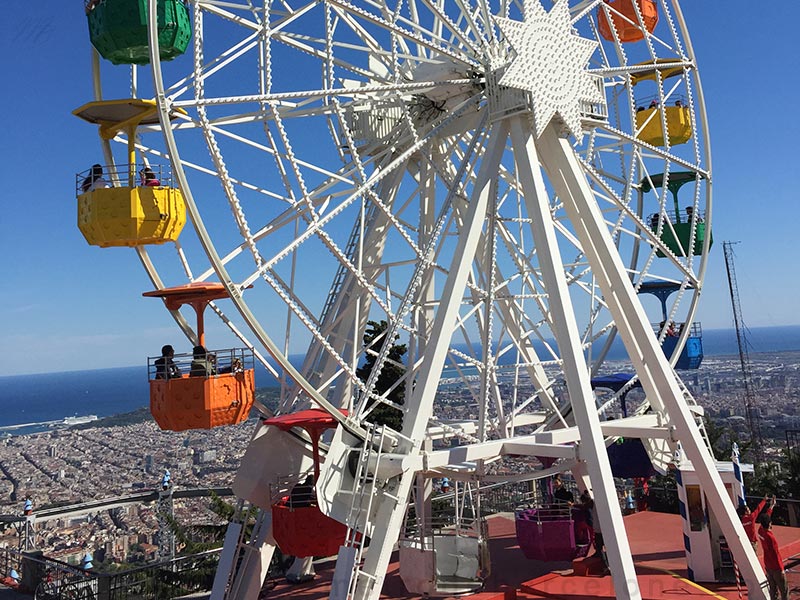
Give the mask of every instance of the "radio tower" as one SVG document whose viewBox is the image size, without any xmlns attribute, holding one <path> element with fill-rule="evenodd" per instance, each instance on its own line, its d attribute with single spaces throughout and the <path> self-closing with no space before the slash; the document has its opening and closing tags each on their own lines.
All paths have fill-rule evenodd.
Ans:
<svg viewBox="0 0 800 600">
<path fill-rule="evenodd" d="M 743 321 L 734 263 L 733 242 L 725 242 L 723 244 L 726 269 L 727 273 L 740 361 L 744 381 L 745 393 L 745 411 L 751 439 L 757 457 L 761 455 L 762 440 L 760 422 L 760 416 L 756 408 L 756 397 L 753 382 L 744 323 Z"/>
</svg>

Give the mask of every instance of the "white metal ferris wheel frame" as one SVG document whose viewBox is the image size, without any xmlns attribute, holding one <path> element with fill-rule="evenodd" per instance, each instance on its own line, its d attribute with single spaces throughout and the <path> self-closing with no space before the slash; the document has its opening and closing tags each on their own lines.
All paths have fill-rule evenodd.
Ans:
<svg viewBox="0 0 800 600">
<path fill-rule="evenodd" d="M 515 117 L 496 128 L 482 153 L 485 172 L 476 174 L 476 187 L 482 189 L 468 206 L 456 256 L 474 256 L 480 244 L 480 231 L 489 196 L 493 159 L 498 167 L 508 139 L 517 157 L 517 178 L 530 215 L 536 215 L 531 224 L 537 244 L 540 273 L 548 293 L 552 329 L 558 344 L 581 445 L 581 462 L 574 467 L 577 475 L 586 474 L 593 484 L 603 530 L 614 532 L 609 554 L 618 597 L 638 597 L 634 573 L 618 510 L 614 511 L 610 472 L 603 435 L 619 435 L 627 425 L 617 422 L 603 428 L 598 420 L 583 358 L 584 342 L 572 312 L 564 265 L 554 237 L 558 224 L 552 220 L 552 211 L 539 164 L 551 175 L 558 172 L 563 178 L 557 195 L 575 228 L 604 298 L 616 298 L 605 303 L 627 348 L 651 405 L 659 415 L 666 415 L 690 458 L 710 487 L 709 503 L 716 514 L 725 514 L 725 537 L 741 540 L 732 510 L 724 503 L 721 483 L 684 399 L 685 394 L 656 341 L 631 285 L 630 268 L 623 265 L 605 219 L 586 180 L 585 172 L 600 186 L 604 179 L 580 158 L 552 126 L 541 132 L 537 141 L 524 118 Z M 362 570 L 370 575 L 366 584 L 354 579 L 353 597 L 374 597 L 395 535 L 406 504 L 395 499 L 407 498 L 415 472 L 422 469 L 419 443 L 424 436 L 445 358 L 449 335 L 456 326 L 458 307 L 467 284 L 470 261 L 453 261 L 426 344 L 434 350 L 422 353 L 414 371 L 416 386 L 407 406 L 400 455 L 405 468 L 376 498 L 377 513 L 387 526 L 372 540 L 376 551 L 370 551 Z M 187 202 L 189 215 L 215 274 L 228 290 L 240 315 L 260 343 L 306 396 L 342 422 L 346 420 L 325 395 L 289 362 L 285 352 L 272 339 L 242 297 L 243 283 L 234 282 L 204 225 L 201 213 L 193 198 L 170 123 L 171 100 L 165 92 L 158 55 L 155 0 L 150 0 L 151 61 L 156 95 L 168 155 Z M 688 256 L 688 267 L 671 257 L 684 276 L 680 293 L 693 289 L 686 320 L 693 321 L 711 239 L 706 238 L 698 272 L 691 272 L 692 258 Z M 732 543 L 732 549 L 752 590 L 757 590 L 763 577 L 746 544 Z M 696 169 L 696 164 L 641 142 L 620 130 L 610 130 L 616 137 L 673 163 Z M 234 195 L 221 154 L 212 152 L 213 160 L 228 196 Z M 498 450 L 485 440 L 468 448 L 474 458 L 495 456 Z M 137 251 L 156 288 L 164 285 L 143 248 Z M 530 453 L 547 451 L 542 439 L 526 440 L 517 438 L 516 451 L 528 444 Z M 705 143 L 705 165 L 710 165 L 706 122 L 692 117 L 694 127 L 701 121 Z M 358 421 L 348 420 L 347 429 L 363 439 L 365 434 Z M 425 460 L 447 464 L 451 456 L 435 452 Z M 598 2 L 589 1 L 578 4 L 577 11 L 589 12 Z M 641 218 L 630 209 L 622 210 L 631 218 L 645 231 Z M 176 311 L 175 318 L 191 338 L 190 327 Z M 254 346 L 229 320 L 228 324 L 246 344 Z M 373 181 L 366 177 L 359 191 L 365 194 Z M 706 185 L 706 209 L 710 216 L 710 185 Z M 404 91 L 425 90 L 431 85 L 407 86 Z M 682 30 L 686 30 L 678 7 L 673 3 Z M 694 84 L 702 107 L 702 95 L 698 79 Z M 113 162 L 109 145 L 105 147 L 107 163 Z M 99 77 L 95 76 L 96 96 L 100 95 Z M 651 237 L 649 241 L 664 251 L 665 247 Z M 693 205 L 697 207 L 699 190 L 697 186 Z M 658 85 L 662 105 L 665 91 Z M 223 7 L 222 3 L 213 2 L 207 7 Z M 205 131 L 212 125 L 206 120 L 202 125 Z M 708 166 L 703 175 L 710 181 L 710 174 Z"/>
</svg>

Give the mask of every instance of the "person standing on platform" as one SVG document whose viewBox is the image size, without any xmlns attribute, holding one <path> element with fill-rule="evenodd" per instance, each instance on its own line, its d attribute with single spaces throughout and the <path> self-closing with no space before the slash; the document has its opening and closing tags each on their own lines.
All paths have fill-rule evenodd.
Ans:
<svg viewBox="0 0 800 600">
<path fill-rule="evenodd" d="M 761 541 L 763 549 L 764 566 L 768 582 L 771 600 L 777 600 L 780 593 L 780 600 L 788 600 L 788 584 L 778 543 L 772 531 L 771 517 L 768 513 L 761 516 L 761 525 L 758 531 L 758 537 Z"/>
<path fill-rule="evenodd" d="M 595 503 L 588 489 L 585 489 L 582 493 L 579 499 L 579 507 L 584 510 L 587 516 L 588 524 L 593 534 L 593 538 L 595 549 L 593 556 L 599 556 L 601 559 L 606 569 L 608 569 L 608 564 L 604 544 L 604 540 L 600 525 Z"/>
<path fill-rule="evenodd" d="M 757 550 L 757 539 L 756 522 L 767 503 L 769 497 L 765 496 L 757 506 L 755 511 L 751 511 L 747 504 L 740 506 L 737 510 L 744 528 L 747 536 L 754 550 Z M 771 515 L 775 502 L 774 496 L 769 506 L 764 514 Z"/>
</svg>

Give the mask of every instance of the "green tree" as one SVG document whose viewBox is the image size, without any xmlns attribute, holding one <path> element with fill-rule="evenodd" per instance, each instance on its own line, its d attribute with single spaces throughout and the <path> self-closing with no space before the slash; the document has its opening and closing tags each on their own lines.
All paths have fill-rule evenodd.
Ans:
<svg viewBox="0 0 800 600">
<path fill-rule="evenodd" d="M 710 444 L 711 449 L 715 459 L 720 460 L 724 460 L 725 453 L 724 446 L 728 443 L 729 429 L 706 414 L 703 419 L 705 431 Z"/>
<path fill-rule="evenodd" d="M 748 462 L 752 460 L 752 453 L 754 445 L 752 440 L 745 440 L 741 439 L 738 432 L 732 427 L 726 424 L 722 421 L 715 420 L 706 414 L 704 417 L 704 426 L 715 460 L 726 461 L 731 460 L 731 455 L 733 443 L 738 445 L 742 462 Z"/>
<path fill-rule="evenodd" d="M 649 502 L 650 510 L 657 512 L 661 512 L 677 514 L 679 509 L 677 483 L 673 474 L 669 472 L 665 475 L 655 475 L 649 481 Z"/>
<path fill-rule="evenodd" d="M 357 369 L 356 373 L 360 380 L 366 382 L 374 369 L 377 358 L 387 343 L 391 343 L 387 357 L 377 378 L 374 393 L 382 395 L 391 389 L 385 398 L 397 405 L 403 405 L 405 398 L 405 377 L 406 369 L 402 361 L 407 349 L 406 344 L 396 344 L 400 336 L 396 335 L 390 341 L 386 333 L 389 324 L 384 320 L 378 321 L 369 321 L 363 339 L 365 350 L 365 363 Z M 401 431 L 403 415 L 402 411 L 386 404 L 382 403 L 371 412 L 369 420 L 380 425 L 385 425 L 397 431 Z M 368 405 L 374 404 L 374 398 Z"/>
<path fill-rule="evenodd" d="M 191 589 L 203 589 L 205 585 L 209 589 L 217 568 L 217 557 L 202 556 L 202 552 L 222 547 L 228 524 L 233 518 L 236 511 L 235 507 L 216 494 L 211 493 L 209 509 L 222 520 L 223 524 L 183 525 L 173 518 L 167 516 L 168 523 L 176 538 L 176 542 L 183 546 L 178 556 L 190 557 L 194 555 L 201 555 L 196 558 L 197 562 L 188 569 L 184 569 L 174 575 L 170 575 L 171 579 L 161 582 L 170 585 L 181 585 Z M 257 507 L 251 506 L 243 518 L 247 539 L 251 536 L 257 514 Z M 269 568 L 270 572 L 282 571 L 284 558 L 280 550 L 276 548 Z"/>
</svg>

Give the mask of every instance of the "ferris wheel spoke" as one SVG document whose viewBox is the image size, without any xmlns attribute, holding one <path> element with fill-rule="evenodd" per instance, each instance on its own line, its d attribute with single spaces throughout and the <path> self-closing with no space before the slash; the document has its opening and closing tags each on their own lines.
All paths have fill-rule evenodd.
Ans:
<svg viewBox="0 0 800 600">
<path fill-rule="evenodd" d="M 365 5 L 374 7 L 385 17 L 400 25 L 425 37 L 438 40 L 441 44 L 455 48 L 465 48 L 477 49 L 472 41 L 467 38 L 466 33 L 443 12 L 439 7 L 430 4 L 428 0 L 418 0 L 426 5 L 430 12 L 426 14 L 426 18 L 432 18 L 434 25 L 422 28 L 419 21 L 420 17 L 419 6 L 415 3 L 409 7 L 408 17 L 399 11 L 403 3 L 398 3 L 396 10 L 389 10 L 384 2 L 373 0 L 364 0 Z M 406 49 L 408 49 L 407 40 L 401 36 L 394 37 Z M 418 52 L 416 57 L 423 57 L 422 47 L 414 42 Z M 456 40 L 461 41 L 461 46 L 455 44 Z M 449 31 L 449 35 L 445 35 L 445 30 Z"/>
<path fill-rule="evenodd" d="M 392 34 L 396 35 L 416 44 L 420 47 L 424 47 L 438 55 L 446 56 L 452 60 L 467 67 L 474 67 L 478 64 L 464 55 L 460 47 L 453 45 L 443 38 L 426 38 L 425 34 L 431 35 L 426 29 L 419 29 L 420 33 L 404 29 L 400 26 L 386 20 L 382 17 L 360 8 L 345 0 L 326 0 L 332 5 L 383 29 Z"/>
<path fill-rule="evenodd" d="M 223 97 L 207 97 L 174 101 L 171 106 L 178 108 L 192 108 L 222 105 L 249 104 L 254 103 L 275 104 L 287 101 L 307 102 L 313 99 L 351 98 L 355 96 L 374 95 L 385 95 L 390 96 L 394 94 L 403 95 L 415 92 L 423 92 L 432 90 L 444 85 L 456 86 L 473 84 L 474 80 L 470 78 L 447 79 L 448 80 L 377 84 L 357 87 L 350 87 L 327 89 L 307 90 L 243 96 Z"/>
<path fill-rule="evenodd" d="M 462 2 L 457 0 L 456 5 L 461 9 L 461 16 L 465 19 L 468 26 L 464 33 L 451 19 L 443 10 L 444 6 L 436 3 L 432 0 L 420 0 L 429 10 L 436 20 L 446 26 L 451 33 L 454 39 L 458 40 L 463 48 L 468 49 L 473 56 L 480 56 L 480 45 L 483 40 L 482 32 L 478 28 L 476 24 L 469 13 L 465 8 Z M 467 32 L 472 34 L 472 40 L 468 37 Z M 405 24 L 411 23 L 408 20 Z M 453 45 L 452 40 L 449 44 Z"/>
</svg>

